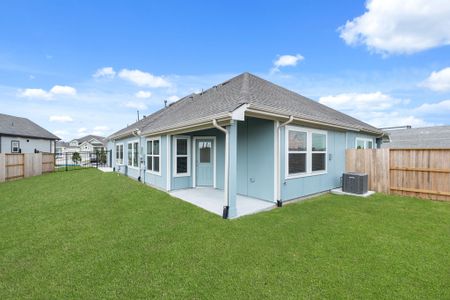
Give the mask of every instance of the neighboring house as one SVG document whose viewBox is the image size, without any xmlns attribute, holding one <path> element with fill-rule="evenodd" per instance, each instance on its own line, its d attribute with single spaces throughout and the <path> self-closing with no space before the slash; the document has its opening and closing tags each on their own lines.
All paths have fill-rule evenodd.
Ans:
<svg viewBox="0 0 450 300">
<path fill-rule="evenodd" d="M 104 137 L 93 135 L 89 135 L 76 139 L 74 139 L 69 142 L 65 142 L 61 141 L 56 144 L 57 153 L 60 154 L 64 153 L 83 152 L 95 152 L 103 150 L 106 151 L 106 138 Z"/>
<path fill-rule="evenodd" d="M 383 139 L 382 148 L 450 148 L 450 125 L 445 126 L 439 126 L 416 128 L 411 128 L 411 126 L 404 127 L 403 129 L 389 128 L 384 129 L 387 134 L 388 134 L 389 138 Z"/>
<path fill-rule="evenodd" d="M 54 153 L 55 149 L 55 142 L 60 138 L 28 119 L 4 114 L 0 114 L 0 153 L 32 153 L 39 152 Z"/>
<path fill-rule="evenodd" d="M 58 142 L 56 145 L 57 160 L 56 161 L 59 166 L 67 164 L 70 165 L 74 164 L 89 165 L 97 161 L 97 157 L 96 152 L 107 151 L 107 146 L 105 137 L 93 135 L 88 135 L 83 137 L 71 140 L 70 142 Z M 75 152 L 79 153 L 80 160 L 77 163 L 72 160 L 73 155 Z"/>
<path fill-rule="evenodd" d="M 251 74 L 244 73 L 198 94 L 192 94 L 113 134 L 109 138 L 113 151 L 113 165 L 117 171 L 167 191 L 205 187 L 223 190 L 225 207 L 228 211 L 228 217 L 236 216 L 236 199 L 245 196 L 277 204 L 304 196 L 330 190 L 341 185 L 341 177 L 345 167 L 345 148 L 374 147 L 377 139 L 383 135 L 382 131 L 356 119 Z"/>
</svg>

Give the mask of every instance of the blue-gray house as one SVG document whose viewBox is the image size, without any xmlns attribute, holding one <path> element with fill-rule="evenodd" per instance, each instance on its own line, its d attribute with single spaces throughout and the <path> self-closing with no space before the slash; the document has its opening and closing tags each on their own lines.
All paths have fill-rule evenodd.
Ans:
<svg viewBox="0 0 450 300">
<path fill-rule="evenodd" d="M 199 205 L 216 212 L 221 211 L 230 218 L 245 213 L 246 205 L 258 205 L 262 208 L 306 196 L 326 191 L 340 186 L 345 166 L 345 148 L 371 148 L 376 146 L 377 139 L 383 134 L 380 130 L 356 119 L 251 74 L 244 73 L 198 94 L 192 94 L 113 134 L 109 138 L 113 153 L 113 167 L 117 171 L 194 203 L 199 200 Z"/>
</svg>

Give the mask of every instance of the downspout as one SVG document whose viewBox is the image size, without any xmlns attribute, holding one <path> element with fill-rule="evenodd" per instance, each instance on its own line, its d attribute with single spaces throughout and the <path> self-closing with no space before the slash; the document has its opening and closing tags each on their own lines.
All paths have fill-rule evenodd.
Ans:
<svg viewBox="0 0 450 300">
<path fill-rule="evenodd" d="M 284 127 L 294 121 L 294 117 L 291 115 L 287 121 L 279 125 L 278 125 L 277 129 L 278 139 L 277 151 L 276 160 L 276 167 L 277 165 L 276 171 L 277 181 L 278 183 L 276 187 L 277 189 L 277 206 L 280 207 L 282 206 L 281 193 L 281 169 L 280 165 L 281 147 L 281 128 Z M 289 158 L 284 158 L 287 159 Z"/>
<path fill-rule="evenodd" d="M 382 142 L 383 144 L 382 140 L 384 135 L 387 134 L 389 139 L 389 135 L 386 133 L 384 132 L 378 136 L 376 136 L 376 140 L 377 148 L 381 148 Z M 381 139 L 380 143 L 378 145 L 378 140 Z"/>
<path fill-rule="evenodd" d="M 133 136 L 138 137 L 138 154 L 139 152 L 138 158 L 139 172 L 138 181 L 141 182 L 141 155 L 142 155 L 140 131 L 141 130 L 137 129 L 132 132 L 132 134 Z M 143 172 L 144 176 L 143 182 L 145 183 L 145 171 Z"/>
<path fill-rule="evenodd" d="M 224 202 L 223 217 L 224 219 L 228 218 L 229 200 L 228 194 L 229 176 L 228 177 L 229 171 L 229 153 L 228 155 L 229 149 L 228 141 L 229 139 L 229 135 L 228 131 L 224 128 L 218 125 L 216 119 L 213 119 L 213 126 L 224 133 L 225 135 L 225 165 L 224 186 Z"/>
</svg>

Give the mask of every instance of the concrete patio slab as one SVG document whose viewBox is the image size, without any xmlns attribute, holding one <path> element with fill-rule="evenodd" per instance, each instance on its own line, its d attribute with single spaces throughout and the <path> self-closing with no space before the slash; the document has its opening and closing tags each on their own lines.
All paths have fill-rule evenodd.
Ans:
<svg viewBox="0 0 450 300">
<path fill-rule="evenodd" d="M 195 188 L 170 191 L 170 195 L 195 205 L 215 214 L 222 216 L 224 203 L 224 194 L 223 190 L 211 188 L 203 188 Z M 271 209 L 275 207 L 275 203 L 240 195 L 237 195 L 237 217 L 239 217 Z"/>
<path fill-rule="evenodd" d="M 342 191 L 342 188 L 332 189 L 331 192 L 332 194 L 341 195 L 357 196 L 360 197 L 368 197 L 374 194 L 376 193 L 373 191 L 369 191 L 363 194 L 360 194 L 350 193 Z"/>
</svg>

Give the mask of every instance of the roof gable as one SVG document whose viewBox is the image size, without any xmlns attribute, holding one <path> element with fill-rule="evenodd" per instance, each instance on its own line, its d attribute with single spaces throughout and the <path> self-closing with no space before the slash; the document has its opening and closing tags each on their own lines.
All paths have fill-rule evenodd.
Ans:
<svg viewBox="0 0 450 300">
<path fill-rule="evenodd" d="M 76 139 L 80 145 L 86 142 L 91 143 L 92 141 L 96 141 L 104 145 L 106 142 L 106 138 L 101 136 L 93 135 L 89 135 Z"/>
</svg>

